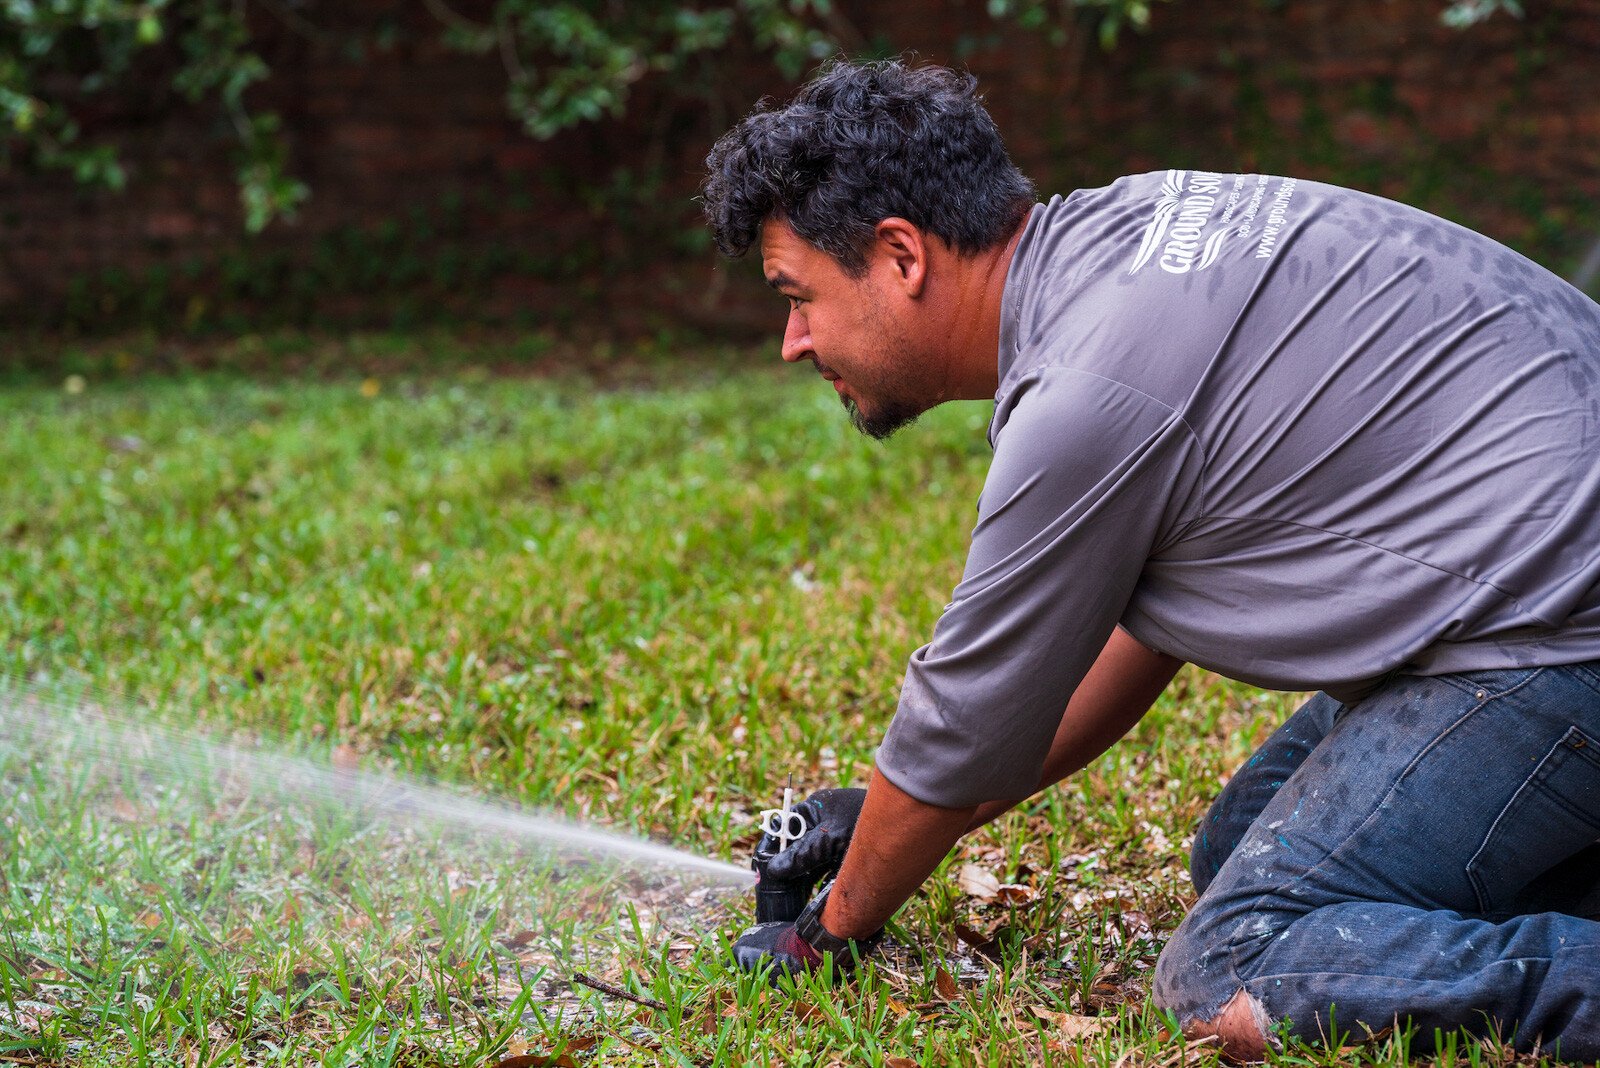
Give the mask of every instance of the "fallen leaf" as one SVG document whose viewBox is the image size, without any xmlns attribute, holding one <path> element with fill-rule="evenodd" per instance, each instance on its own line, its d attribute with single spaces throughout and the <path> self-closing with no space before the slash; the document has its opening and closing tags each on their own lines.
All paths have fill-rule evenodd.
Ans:
<svg viewBox="0 0 1600 1068">
<path fill-rule="evenodd" d="M 957 923 L 954 928 L 956 934 L 959 940 L 977 953 L 991 960 L 999 960 L 1000 948 L 996 940 L 964 924 Z"/>
<path fill-rule="evenodd" d="M 1020 905 L 1032 902 L 1034 895 L 1034 891 L 1025 885 L 1015 884 L 1006 884 L 998 886 L 995 897 L 998 902 L 1007 905 Z"/>
<path fill-rule="evenodd" d="M 790 1015 L 801 1021 L 808 1021 L 820 1017 L 825 1018 L 825 1014 L 815 1005 L 808 1002 L 801 1001 L 793 1003 L 790 1007 Z"/>
<path fill-rule="evenodd" d="M 904 1057 L 890 1057 L 885 1059 L 884 1063 L 887 1068 L 918 1068 L 918 1062 L 910 1058 Z"/>
<path fill-rule="evenodd" d="M 122 797 L 117 797 L 112 804 L 112 813 L 115 818 L 123 822 L 138 822 L 142 817 L 140 810 L 132 801 Z"/>
<path fill-rule="evenodd" d="M 1055 1026 L 1062 1036 L 1068 1039 L 1079 1039 L 1103 1033 L 1107 1027 L 1107 1019 L 1098 1017 L 1084 1016 L 1063 1012 L 1055 1022 Z"/>
<path fill-rule="evenodd" d="M 716 1033 L 721 1019 L 732 1014 L 736 1006 L 737 1000 L 734 994 L 727 990 L 718 990 L 710 993 L 699 1005 L 696 1013 L 701 1033 L 708 1036 Z"/>
<path fill-rule="evenodd" d="M 1041 1006 L 1030 1006 L 1030 1011 L 1043 1022 L 1054 1026 L 1059 1025 L 1064 1018 L 1070 1015 L 1069 1013 L 1049 1010 Z"/>
<path fill-rule="evenodd" d="M 961 890 L 970 896 L 986 901 L 993 899 L 1000 889 L 1000 882 L 991 872 L 972 864 L 966 864 L 959 870 L 957 882 Z"/>
<path fill-rule="evenodd" d="M 934 980 L 934 985 L 939 996 L 945 1000 L 953 1000 L 959 997 L 959 987 L 955 980 L 948 972 L 941 968 L 935 971 Z"/>
<path fill-rule="evenodd" d="M 557 1055 L 539 1054 L 525 1054 L 507 1058 L 498 1062 L 493 1068 L 577 1068 L 575 1059 L 566 1054 Z"/>
<path fill-rule="evenodd" d="M 1136 910 L 1126 910 L 1117 915 L 1118 922 L 1124 934 L 1128 940 L 1153 940 L 1154 936 L 1153 927 L 1149 918 L 1144 912 Z"/>
</svg>

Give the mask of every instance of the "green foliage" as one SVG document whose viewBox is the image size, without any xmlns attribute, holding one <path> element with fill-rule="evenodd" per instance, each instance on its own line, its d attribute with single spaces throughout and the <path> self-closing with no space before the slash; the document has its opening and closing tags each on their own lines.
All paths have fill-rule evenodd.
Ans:
<svg viewBox="0 0 1600 1068">
<path fill-rule="evenodd" d="M 791 78 L 837 49 L 837 41 L 815 23 L 829 11 L 830 0 L 747 0 L 701 9 L 685 5 L 636 5 L 622 20 L 601 0 L 499 0 L 494 28 L 457 35 L 462 44 L 484 50 L 494 47 L 504 59 L 509 79 L 508 102 L 530 134 L 543 139 L 575 124 L 621 115 L 633 84 L 648 75 L 677 73 L 692 62 L 717 55 L 742 31 Z"/>
<path fill-rule="evenodd" d="M 113 147 L 87 134 L 78 117 L 88 106 L 113 100 L 133 87 L 161 86 L 169 96 L 217 108 L 234 134 L 236 171 L 246 228 L 253 233 L 294 212 L 310 191 L 290 173 L 279 115 L 249 107 L 248 92 L 271 76 L 253 42 L 252 10 L 285 17 L 277 5 L 239 0 L 51 0 L 3 0 L 0 28 L 0 165 L 17 162 L 70 171 L 84 184 L 120 189 L 128 179 Z M 829 0 L 726 0 L 698 5 L 686 3 L 619 5 L 600 0 L 497 0 L 487 21 L 468 19 L 439 0 L 426 0 L 444 41 L 451 47 L 497 59 L 506 71 L 508 108 L 532 137 L 548 138 L 570 127 L 623 115 L 636 84 L 651 77 L 679 93 L 706 95 L 715 91 L 716 69 L 731 56 L 765 55 L 791 82 L 834 53 L 865 43 Z M 990 17 L 1063 38 L 1074 19 L 1088 20 L 1108 47 L 1123 27 L 1145 28 L 1152 0 L 989 0 Z M 343 41 L 349 55 L 393 46 L 400 31 L 393 20 L 385 20 Z M 315 28 L 316 0 L 292 13 L 297 29 L 327 35 Z M 161 97 L 146 106 L 166 106 Z"/>
<path fill-rule="evenodd" d="M 167 80 L 171 90 L 192 102 L 211 101 L 221 107 L 236 135 L 235 165 L 247 228 L 257 232 L 273 218 L 290 215 L 309 193 L 306 186 L 287 175 L 279 117 L 269 112 L 253 113 L 245 104 L 245 92 L 270 74 L 264 61 L 251 50 L 244 4 L 219 1 L 179 5 L 170 0 L 51 0 L 6 0 L 0 31 L 0 123 L 10 127 L 0 139 L 0 165 L 24 158 L 40 167 L 69 170 L 82 184 L 121 189 L 127 178 L 112 146 L 87 138 L 75 112 L 88 103 L 115 99 L 156 52 L 176 61 Z"/>
<path fill-rule="evenodd" d="M 1025 29 L 1046 33 L 1053 44 L 1059 46 L 1066 43 L 1069 35 L 1068 26 L 1075 19 L 1091 27 L 1103 48 L 1113 48 L 1125 26 L 1140 31 L 1148 29 L 1153 3 L 1149 0 L 987 0 L 987 10 L 994 19 L 1011 19 Z"/>
<path fill-rule="evenodd" d="M 1495 14 L 1502 11 L 1513 17 L 1521 19 L 1525 14 L 1521 0 L 1454 0 L 1441 15 L 1441 19 L 1446 25 L 1459 29 L 1464 29 L 1487 20 Z"/>
</svg>

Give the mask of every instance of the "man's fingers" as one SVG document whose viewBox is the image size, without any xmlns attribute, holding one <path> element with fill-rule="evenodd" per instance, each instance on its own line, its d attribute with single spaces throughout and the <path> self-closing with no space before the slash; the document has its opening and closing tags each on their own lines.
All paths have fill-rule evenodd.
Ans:
<svg viewBox="0 0 1600 1068">
<path fill-rule="evenodd" d="M 825 828 L 815 828 L 798 840 L 788 849 L 776 855 L 767 865 L 767 872 L 775 878 L 789 878 L 820 873 L 829 867 L 835 860 L 832 837 Z"/>
</svg>

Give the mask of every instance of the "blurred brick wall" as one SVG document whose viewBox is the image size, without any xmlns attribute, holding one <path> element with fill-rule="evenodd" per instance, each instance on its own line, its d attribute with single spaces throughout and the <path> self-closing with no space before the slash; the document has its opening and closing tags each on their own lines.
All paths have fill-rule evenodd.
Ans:
<svg viewBox="0 0 1600 1068">
<path fill-rule="evenodd" d="M 63 175 L 0 174 L 0 318 L 47 320 L 78 279 L 188 265 L 176 284 L 205 291 L 216 256 L 278 254 L 278 271 L 291 271 L 337 228 L 416 226 L 453 197 L 448 236 L 463 257 L 494 245 L 500 257 L 452 298 L 463 316 L 596 306 L 626 325 L 649 313 L 707 323 L 754 325 L 769 314 L 749 269 L 721 269 L 712 254 L 672 237 L 693 215 L 692 197 L 709 140 L 762 94 L 787 92 L 775 72 L 756 64 L 714 87 L 707 102 L 674 101 L 660 87 L 642 86 L 627 123 L 591 124 L 542 143 L 528 138 L 506 114 L 504 73 L 496 58 L 464 55 L 437 44 L 439 26 L 413 2 L 369 0 L 331 6 L 343 25 L 317 20 L 329 32 L 393 21 L 396 45 L 362 57 L 262 16 L 263 52 L 274 73 L 251 103 L 280 111 L 290 132 L 293 172 L 313 189 L 298 218 L 251 239 L 243 236 L 225 116 L 150 92 L 125 94 L 84 119 L 86 129 L 122 143 L 131 181 L 126 193 L 84 192 Z M 1087 25 L 1073 27 L 1063 44 L 993 23 L 976 2 L 887 0 L 845 5 L 844 14 L 862 42 L 914 49 L 926 60 L 966 64 L 976 73 L 1014 153 L 1045 194 L 1164 166 L 1273 170 L 1347 182 L 1429 207 L 1540 254 L 1557 269 L 1580 252 L 1600 200 L 1600 0 L 1528 0 L 1525 21 L 1501 16 L 1461 33 L 1439 24 L 1439 0 L 1183 0 L 1157 6 L 1149 34 L 1126 34 L 1114 52 L 1101 51 Z M 658 219 L 613 210 L 598 190 L 624 183 L 646 157 L 663 164 L 666 182 L 648 198 L 669 208 Z M 328 296 L 334 312 L 359 316 L 360 295 Z"/>
</svg>

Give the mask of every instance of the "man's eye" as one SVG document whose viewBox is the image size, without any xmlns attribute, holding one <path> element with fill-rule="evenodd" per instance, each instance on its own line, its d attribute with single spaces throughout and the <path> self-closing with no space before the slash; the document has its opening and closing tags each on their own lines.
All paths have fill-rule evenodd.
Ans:
<svg viewBox="0 0 1600 1068">
<path fill-rule="evenodd" d="M 791 310 L 798 310 L 803 304 L 807 303 L 804 299 L 791 296 L 787 298 L 790 304 Z"/>
</svg>

